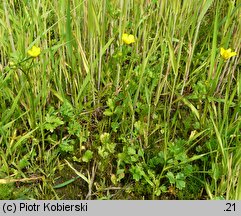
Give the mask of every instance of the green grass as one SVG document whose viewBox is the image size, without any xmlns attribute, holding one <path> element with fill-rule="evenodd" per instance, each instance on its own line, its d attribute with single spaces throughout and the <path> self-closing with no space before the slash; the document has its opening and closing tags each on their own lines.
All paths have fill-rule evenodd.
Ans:
<svg viewBox="0 0 241 216">
<path fill-rule="evenodd" d="M 0 199 L 241 199 L 241 176 L 240 169 L 241 153 L 240 118 L 241 88 L 240 63 L 241 23 L 240 19 L 241 7 L 241 0 L 187 0 L 183 1 L 155 0 L 106 0 L 83 0 L 37 1 L 33 0 L 13 1 L 3 0 L 0 9 L 0 151 Z M 220 47 L 231 48 L 238 54 L 225 61 L 220 54 Z M 31 58 L 26 52 L 34 45 L 41 48 L 41 54 L 36 58 Z M 136 42 L 129 45 L 122 42 L 122 33 L 134 34 Z"/>
</svg>

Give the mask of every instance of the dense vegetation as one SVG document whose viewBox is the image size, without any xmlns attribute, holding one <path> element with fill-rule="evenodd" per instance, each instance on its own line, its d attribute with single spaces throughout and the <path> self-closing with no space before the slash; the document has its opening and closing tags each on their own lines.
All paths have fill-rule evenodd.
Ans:
<svg viewBox="0 0 241 216">
<path fill-rule="evenodd" d="M 240 170 L 241 154 L 240 114 L 241 110 L 241 65 L 240 61 L 241 27 L 241 0 L 61 0 L 57 1 L 45 0 L 3 0 L 0 6 L 0 190 L 0 199 L 241 199 L 241 174 Z"/>
</svg>

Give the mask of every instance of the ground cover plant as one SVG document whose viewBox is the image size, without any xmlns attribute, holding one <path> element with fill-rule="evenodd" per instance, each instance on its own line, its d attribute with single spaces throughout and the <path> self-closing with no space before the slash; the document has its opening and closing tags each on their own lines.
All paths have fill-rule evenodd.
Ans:
<svg viewBox="0 0 241 216">
<path fill-rule="evenodd" d="M 241 174 L 240 170 L 241 152 L 240 116 L 241 106 L 240 46 L 241 42 L 241 0 L 235 0 L 61 0 L 57 1 L 43 0 L 3 0 L 0 6 L 0 183 L 0 199 L 241 199 Z"/>
</svg>

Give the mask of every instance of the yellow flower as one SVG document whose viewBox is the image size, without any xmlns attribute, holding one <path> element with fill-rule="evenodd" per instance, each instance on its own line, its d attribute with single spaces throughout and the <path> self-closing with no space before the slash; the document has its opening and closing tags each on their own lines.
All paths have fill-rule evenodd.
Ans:
<svg viewBox="0 0 241 216">
<path fill-rule="evenodd" d="M 222 47 L 221 48 L 220 53 L 222 57 L 226 60 L 227 60 L 233 56 L 237 55 L 237 53 L 236 52 L 232 52 L 231 49 L 232 48 L 230 48 L 226 50 Z"/>
<path fill-rule="evenodd" d="M 28 49 L 28 54 L 32 57 L 36 57 L 40 55 L 41 51 L 39 47 L 33 46 L 29 51 Z"/>
<path fill-rule="evenodd" d="M 123 42 L 129 45 L 130 44 L 135 42 L 135 39 L 133 35 L 131 34 L 127 35 L 129 34 L 124 33 L 122 36 L 122 38 Z"/>
</svg>

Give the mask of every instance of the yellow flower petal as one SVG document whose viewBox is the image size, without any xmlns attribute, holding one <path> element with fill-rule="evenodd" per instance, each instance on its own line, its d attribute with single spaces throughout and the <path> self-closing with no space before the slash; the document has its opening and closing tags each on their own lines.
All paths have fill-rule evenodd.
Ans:
<svg viewBox="0 0 241 216">
<path fill-rule="evenodd" d="M 222 46 L 221 49 L 221 56 L 223 56 L 223 55 L 225 51 L 225 50 Z"/>
<path fill-rule="evenodd" d="M 136 42 L 135 41 L 135 39 L 133 35 L 129 35 L 128 39 L 129 37 L 129 42 L 132 43 Z"/>
<path fill-rule="evenodd" d="M 231 52 L 230 55 L 230 57 L 235 56 L 238 54 L 235 52 Z"/>
<path fill-rule="evenodd" d="M 42 50 L 38 47 L 34 46 L 29 50 L 28 49 L 28 54 L 32 57 L 36 57 L 40 55 L 41 51 Z"/>
<path fill-rule="evenodd" d="M 130 44 L 135 42 L 135 37 L 131 34 L 129 35 L 125 33 L 122 35 L 122 38 L 123 42 L 129 45 Z"/>
<path fill-rule="evenodd" d="M 236 55 L 238 54 L 236 52 L 232 52 L 231 49 L 232 48 L 230 48 L 226 50 L 225 49 L 221 47 L 220 53 L 222 57 L 226 60 L 227 60 L 232 57 Z"/>
</svg>

